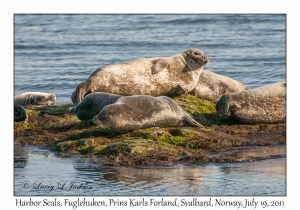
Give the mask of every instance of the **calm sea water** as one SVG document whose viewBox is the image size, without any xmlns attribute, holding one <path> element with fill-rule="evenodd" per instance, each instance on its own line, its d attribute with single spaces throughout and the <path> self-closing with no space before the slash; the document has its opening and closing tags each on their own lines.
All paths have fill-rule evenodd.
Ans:
<svg viewBox="0 0 300 210">
<path fill-rule="evenodd" d="M 182 52 L 189 48 L 198 48 L 205 52 L 210 61 L 205 67 L 205 69 L 234 78 L 249 87 L 254 88 L 280 81 L 285 81 L 286 75 L 286 15 L 280 15 L 150 15 L 118 15 L 14 15 L 14 86 L 15 94 L 29 91 L 52 92 L 57 95 L 57 104 L 71 102 L 70 96 L 79 83 L 88 78 L 90 74 L 100 67 L 112 63 L 144 57 L 171 56 Z"/>
<path fill-rule="evenodd" d="M 52 152 L 46 149 L 35 147 L 15 147 L 21 155 L 15 160 L 14 195 L 43 195 L 47 196 L 56 195 L 85 195 L 112 196 L 116 195 L 123 196 L 145 196 L 149 195 L 156 196 L 183 196 L 192 195 L 196 196 L 205 195 L 213 196 L 236 195 L 254 196 L 261 195 L 286 195 L 286 175 L 285 158 L 245 163 L 208 164 L 201 166 L 193 166 L 177 165 L 170 167 L 151 167 L 145 168 L 117 167 L 102 167 L 98 165 L 86 164 L 82 161 L 78 162 L 75 158 L 59 158 Z M 92 187 L 92 189 L 85 189 L 71 188 L 72 182 L 77 186 L 82 185 Z M 55 186 L 51 190 L 45 187 L 42 190 L 41 186 Z"/>
<path fill-rule="evenodd" d="M 93 72 L 100 67 L 107 64 L 144 57 L 171 56 L 182 52 L 189 48 L 198 48 L 205 52 L 210 61 L 204 68 L 211 71 L 231 77 L 243 83 L 250 88 L 254 88 L 286 80 L 286 15 L 254 15 L 14 15 L 14 95 L 29 91 L 50 92 L 57 94 L 57 104 L 72 102 L 70 96 L 79 83 L 85 80 Z M 95 168 L 88 170 L 73 159 L 55 157 L 53 153 L 43 149 L 34 147 L 22 148 L 24 155 L 17 159 L 14 173 L 15 195 L 175 195 L 286 195 L 285 158 L 251 163 L 227 164 L 211 164 L 203 166 L 188 167 L 180 165 L 166 168 Z M 84 182 L 94 186 L 94 190 L 74 190 L 69 191 L 56 189 L 50 192 L 45 190 L 37 190 L 30 188 L 24 188 L 24 183 L 41 182 L 46 185 L 56 185 L 60 181 L 75 182 L 79 184 Z"/>
</svg>

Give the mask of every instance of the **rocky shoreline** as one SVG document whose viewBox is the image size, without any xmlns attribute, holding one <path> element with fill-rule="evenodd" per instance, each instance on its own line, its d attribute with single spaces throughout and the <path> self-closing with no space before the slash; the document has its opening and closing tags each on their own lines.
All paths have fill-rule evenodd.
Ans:
<svg viewBox="0 0 300 210">
<path fill-rule="evenodd" d="M 137 130 L 124 134 L 120 134 L 103 131 L 100 127 L 96 126 L 89 120 L 84 121 L 80 121 L 74 113 L 74 103 L 48 106 L 26 106 L 24 107 L 28 115 L 28 122 L 14 122 L 14 145 L 45 146 L 59 155 L 63 156 L 76 157 L 80 156 L 82 161 L 86 161 L 107 166 L 161 166 L 172 165 L 177 163 L 200 164 L 211 162 L 238 162 L 262 160 L 267 159 L 285 157 L 286 153 L 286 124 L 267 124 L 245 125 L 238 124 L 231 120 L 217 114 L 215 108 L 215 104 L 211 102 L 199 99 L 189 94 L 179 96 L 172 98 L 195 119 L 206 128 L 187 127 L 151 128 Z"/>
</svg>

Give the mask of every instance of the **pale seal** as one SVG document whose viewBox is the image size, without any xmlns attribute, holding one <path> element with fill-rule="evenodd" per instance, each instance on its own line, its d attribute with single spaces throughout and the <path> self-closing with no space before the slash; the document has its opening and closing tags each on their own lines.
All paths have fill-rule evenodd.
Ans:
<svg viewBox="0 0 300 210">
<path fill-rule="evenodd" d="M 169 57 L 164 57 L 144 58 L 107 65 L 100 68 L 90 75 L 88 79 L 78 85 L 71 98 L 74 104 L 78 103 L 87 95 L 93 92 L 105 92 L 127 96 L 136 95 L 150 95 L 155 96 L 180 94 L 189 92 L 196 86 L 202 69 L 208 61 L 208 59 L 203 52 L 197 49 L 189 49 L 179 54 Z"/>
<path fill-rule="evenodd" d="M 100 112 L 100 113 L 93 118 L 94 123 L 98 125 L 105 130 L 112 131 L 120 133 L 124 133 L 138 129 L 144 128 L 155 127 L 174 127 L 183 126 L 200 127 L 204 127 L 189 116 L 187 112 L 180 107 L 177 103 L 167 96 L 163 96 L 155 97 L 147 95 L 136 95 L 134 96 L 125 96 L 119 99 L 113 104 L 105 106 Z"/>
<path fill-rule="evenodd" d="M 28 116 L 25 110 L 22 106 L 16 105 L 14 105 L 14 122 L 26 121 L 28 120 Z"/>
<path fill-rule="evenodd" d="M 216 109 L 218 113 L 228 116 L 236 121 L 240 123 L 249 124 L 272 123 L 282 123 L 286 122 L 286 82 L 279 82 L 277 83 L 261 87 L 251 90 L 247 90 L 235 93 L 229 94 L 224 94 L 218 101 L 216 105 Z"/>
<path fill-rule="evenodd" d="M 189 93 L 201 99 L 203 99 L 209 101 L 216 102 L 223 94 L 228 93 L 233 93 L 249 89 L 246 86 L 239 82 L 229 77 L 214 73 L 215 72 L 208 71 L 203 69 L 198 80 L 197 84 L 194 89 L 190 92 Z"/>
<path fill-rule="evenodd" d="M 52 105 L 56 102 L 56 98 L 55 94 L 51 93 L 35 92 L 26 92 L 15 96 L 14 99 L 15 106 L 16 105 L 25 106 L 30 104 L 35 105 Z"/>
<path fill-rule="evenodd" d="M 75 109 L 75 112 L 77 116 L 80 120 L 86 120 L 91 119 L 101 111 L 105 106 L 115 103 L 118 99 L 122 97 L 122 96 L 114 94 L 99 92 L 95 92 L 97 93 L 92 93 L 88 95 L 79 103 L 77 105 Z"/>
</svg>

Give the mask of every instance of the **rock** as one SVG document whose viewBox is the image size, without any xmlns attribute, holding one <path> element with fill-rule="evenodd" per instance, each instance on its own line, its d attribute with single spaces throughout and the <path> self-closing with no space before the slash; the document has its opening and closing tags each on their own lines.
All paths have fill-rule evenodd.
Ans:
<svg viewBox="0 0 300 210">
<path fill-rule="evenodd" d="M 69 104 L 49 106 L 31 106 L 24 107 L 29 116 L 29 120 L 26 124 L 22 122 L 15 122 L 14 137 L 15 141 L 15 145 L 43 145 L 63 156 L 87 158 L 102 165 L 115 166 L 125 165 L 128 166 L 151 165 L 170 165 L 182 162 L 187 163 L 228 162 L 250 161 L 280 157 L 285 156 L 285 150 L 280 147 L 285 147 L 286 141 L 286 124 L 273 124 L 247 125 L 237 124 L 224 117 L 217 115 L 214 103 L 199 99 L 190 95 L 186 94 L 173 98 L 183 108 L 188 111 L 190 115 L 200 123 L 206 126 L 206 128 L 188 127 L 177 127 L 161 128 L 157 127 L 141 129 L 120 135 L 109 132 L 105 132 L 88 121 L 80 121 L 74 113 L 70 113 L 69 111 L 73 104 Z"/>
</svg>

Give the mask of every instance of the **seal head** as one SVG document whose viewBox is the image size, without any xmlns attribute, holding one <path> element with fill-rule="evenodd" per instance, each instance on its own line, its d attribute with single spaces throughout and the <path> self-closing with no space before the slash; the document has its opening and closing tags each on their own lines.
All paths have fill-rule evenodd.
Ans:
<svg viewBox="0 0 300 210">
<path fill-rule="evenodd" d="M 88 95 L 79 103 L 77 105 L 75 109 L 75 112 L 79 120 L 86 120 L 91 119 L 101 111 L 107 105 L 115 103 L 118 99 L 122 97 L 122 96 L 114 94 L 99 92 L 95 92 L 97 93 L 92 93 Z"/>
</svg>

